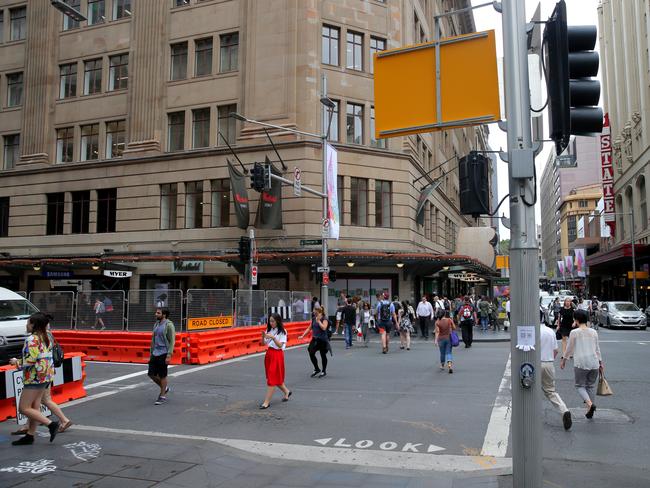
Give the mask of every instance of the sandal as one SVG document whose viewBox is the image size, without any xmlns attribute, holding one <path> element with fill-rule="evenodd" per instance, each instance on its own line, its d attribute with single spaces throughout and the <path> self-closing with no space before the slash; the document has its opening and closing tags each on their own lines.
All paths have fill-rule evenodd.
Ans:
<svg viewBox="0 0 650 488">
<path fill-rule="evenodd" d="M 69 419 L 66 423 L 61 425 L 58 432 L 61 433 L 65 432 L 69 427 L 73 425 L 73 422 L 70 420 Z"/>
<path fill-rule="evenodd" d="M 20 429 L 13 432 L 11 432 L 11 435 L 17 436 L 20 435 L 24 435 L 28 433 L 28 431 L 27 429 L 23 430 L 20 430 Z"/>
</svg>

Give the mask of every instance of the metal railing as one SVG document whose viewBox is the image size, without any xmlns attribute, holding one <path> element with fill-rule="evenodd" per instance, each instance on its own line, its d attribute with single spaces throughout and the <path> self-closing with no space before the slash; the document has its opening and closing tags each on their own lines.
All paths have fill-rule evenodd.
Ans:
<svg viewBox="0 0 650 488">
<path fill-rule="evenodd" d="M 174 324 L 177 331 L 183 330 L 183 321 L 184 317 L 183 302 L 183 294 L 182 290 L 160 289 L 140 289 L 138 290 L 129 290 L 128 295 L 127 329 L 130 331 L 151 331 L 156 318 L 155 313 L 157 308 L 167 308 L 169 311 L 169 318 Z"/>
<path fill-rule="evenodd" d="M 191 331 L 215 329 L 234 326 L 233 291 L 229 289 L 191 289 L 187 291 L 186 309 L 187 325 L 186 330 Z"/>
<path fill-rule="evenodd" d="M 76 326 L 76 330 L 87 330 L 91 329 L 102 330 L 125 330 L 126 300 L 125 292 L 121 290 L 91 290 L 77 293 Z"/>
<path fill-rule="evenodd" d="M 294 321 L 307 321 L 311 319 L 312 293 L 305 291 L 295 291 L 291 293 L 291 319 Z"/>
<path fill-rule="evenodd" d="M 72 329 L 74 325 L 75 311 L 75 293 L 71 291 L 34 291 L 29 294 L 29 301 L 33 303 L 40 311 L 50 314 L 53 318 L 50 322 L 51 329 Z"/>
<path fill-rule="evenodd" d="M 291 306 L 292 303 L 291 298 L 291 292 L 287 291 L 266 291 L 266 300 L 267 314 L 276 313 L 285 321 L 291 320 L 292 313 Z"/>
<path fill-rule="evenodd" d="M 258 325 L 266 323 L 266 292 L 262 290 L 237 290 L 235 296 L 235 326 L 245 326 Z"/>
</svg>

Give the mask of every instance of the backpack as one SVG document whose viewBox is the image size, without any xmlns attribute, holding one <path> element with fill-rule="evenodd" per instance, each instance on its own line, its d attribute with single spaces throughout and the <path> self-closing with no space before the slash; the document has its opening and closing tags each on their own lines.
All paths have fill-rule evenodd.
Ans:
<svg viewBox="0 0 650 488">
<path fill-rule="evenodd" d="M 461 309 L 461 319 L 464 320 L 471 320 L 472 316 L 472 307 L 469 305 L 464 305 Z"/>
<path fill-rule="evenodd" d="M 382 302 L 380 306 L 379 317 L 380 321 L 383 322 L 389 322 L 391 319 L 390 308 L 390 304 L 385 302 Z"/>
<path fill-rule="evenodd" d="M 64 351 L 60 345 L 55 339 L 52 334 L 49 334 L 49 338 L 51 343 L 51 349 L 54 368 L 58 368 L 62 366 L 64 358 Z"/>
</svg>

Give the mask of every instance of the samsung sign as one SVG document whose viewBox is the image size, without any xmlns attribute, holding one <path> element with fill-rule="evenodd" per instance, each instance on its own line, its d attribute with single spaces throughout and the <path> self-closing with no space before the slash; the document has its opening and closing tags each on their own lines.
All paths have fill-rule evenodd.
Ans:
<svg viewBox="0 0 650 488">
<path fill-rule="evenodd" d="M 104 270 L 103 273 L 105 276 L 113 278 L 130 278 L 132 275 L 132 271 L 112 270 Z"/>
</svg>

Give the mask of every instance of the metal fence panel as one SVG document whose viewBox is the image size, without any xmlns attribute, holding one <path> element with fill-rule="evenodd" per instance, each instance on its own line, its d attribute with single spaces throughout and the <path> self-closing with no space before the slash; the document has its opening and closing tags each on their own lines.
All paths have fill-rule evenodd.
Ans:
<svg viewBox="0 0 650 488">
<path fill-rule="evenodd" d="M 157 308 L 162 307 L 169 309 L 169 318 L 174 324 L 177 331 L 181 331 L 183 322 L 183 295 L 181 290 L 161 289 L 144 289 L 142 290 L 129 290 L 128 298 L 127 329 L 131 331 L 151 331 L 155 322 L 155 312 Z"/>
<path fill-rule="evenodd" d="M 71 291 L 34 291 L 29 294 L 29 299 L 40 311 L 52 315 L 53 319 L 50 323 L 51 329 L 70 329 L 73 327 L 75 294 Z"/>
<path fill-rule="evenodd" d="M 76 330 L 86 330 L 90 329 L 119 331 L 124 330 L 125 324 L 126 299 L 124 290 L 91 290 L 77 293 L 77 303 L 76 326 Z"/>
<path fill-rule="evenodd" d="M 260 325 L 266 323 L 266 308 L 265 299 L 266 292 L 262 290 L 237 290 L 235 297 L 235 326 L 241 326 Z"/>
<path fill-rule="evenodd" d="M 306 291 L 293 291 L 291 294 L 291 305 L 292 321 L 307 321 L 311 320 L 311 312 L 312 296 L 310 292 Z"/>
<path fill-rule="evenodd" d="M 23 291 L 17 291 L 16 293 L 24 298 L 27 298 L 27 292 Z"/>
<path fill-rule="evenodd" d="M 267 309 L 267 314 L 275 313 L 279 314 L 283 321 L 290 321 L 292 317 L 292 309 L 291 292 L 287 291 L 266 291 Z"/>
<path fill-rule="evenodd" d="M 233 316 L 233 291 L 229 289 L 191 289 L 187 291 L 187 330 L 192 331 L 223 328 L 224 327 L 231 327 L 234 325 Z"/>
</svg>

